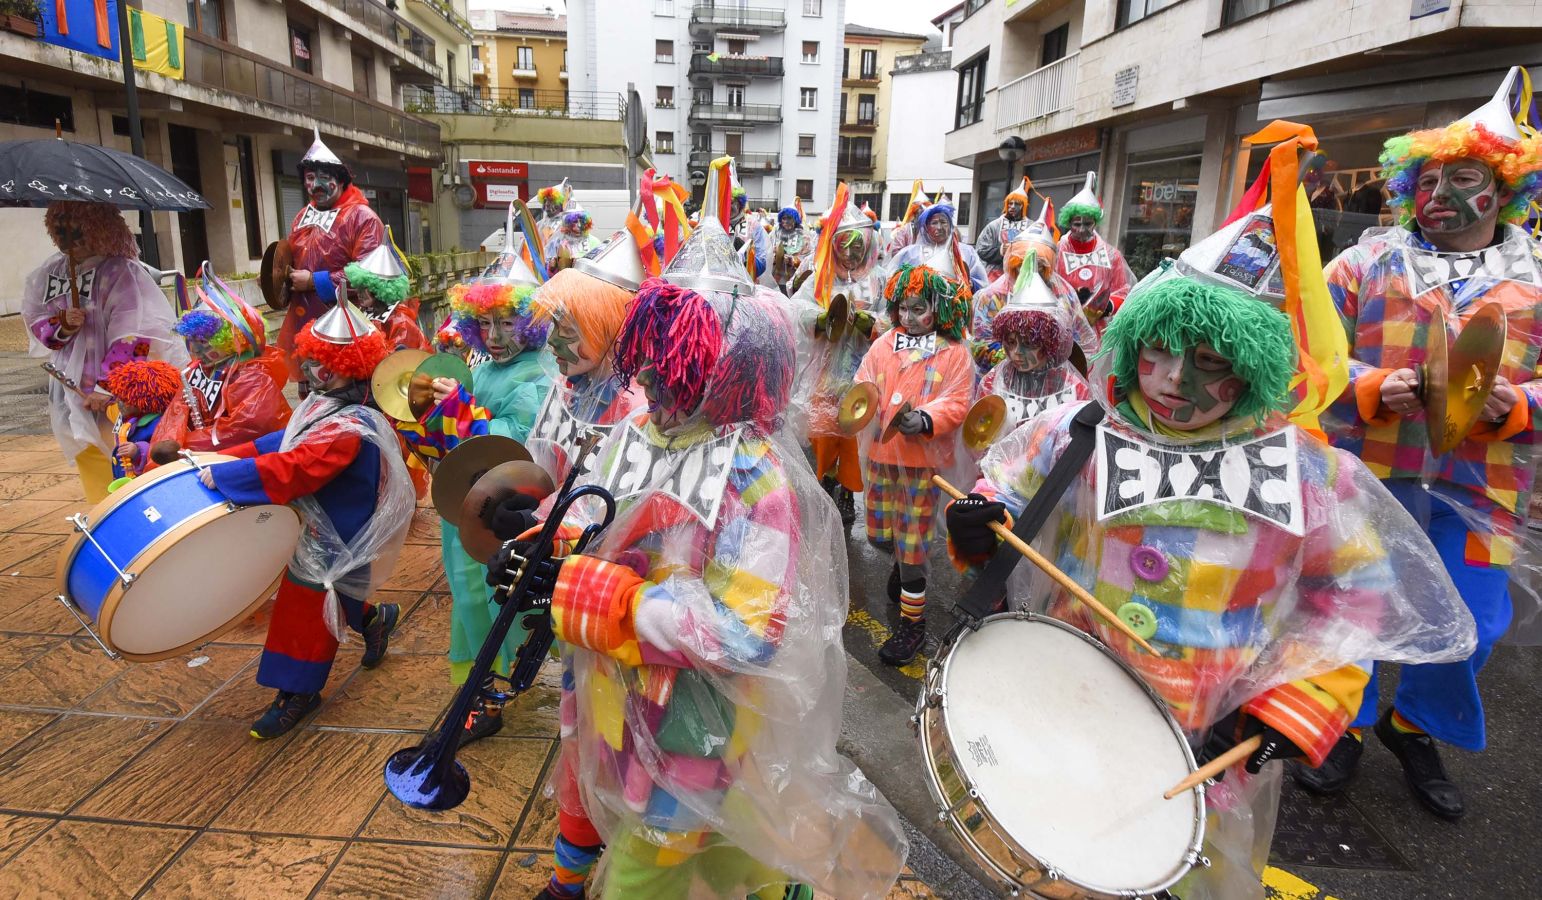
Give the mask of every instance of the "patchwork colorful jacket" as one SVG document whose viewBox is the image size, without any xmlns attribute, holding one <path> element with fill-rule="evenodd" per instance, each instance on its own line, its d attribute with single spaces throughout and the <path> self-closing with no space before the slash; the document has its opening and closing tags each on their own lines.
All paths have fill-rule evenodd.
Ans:
<svg viewBox="0 0 1542 900">
<path fill-rule="evenodd" d="M 866 452 L 873 462 L 919 468 L 945 468 L 953 462 L 956 432 L 968 411 L 974 388 L 974 371 L 967 344 L 953 341 L 936 333 L 915 339 L 896 328 L 881 334 L 867 351 L 855 376 L 855 382 L 872 381 L 878 388 L 879 409 L 867 429 L 873 436 L 882 432 L 903 402 L 929 415 L 932 425 L 931 434 L 897 435 L 885 443 L 874 439 Z"/>
</svg>

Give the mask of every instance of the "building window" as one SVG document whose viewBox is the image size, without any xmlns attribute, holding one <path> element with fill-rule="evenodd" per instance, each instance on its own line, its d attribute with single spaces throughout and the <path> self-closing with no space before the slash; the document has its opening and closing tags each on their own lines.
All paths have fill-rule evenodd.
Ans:
<svg viewBox="0 0 1542 900">
<path fill-rule="evenodd" d="M 63 131 L 74 133 L 72 98 L 66 95 L 56 94 L 9 85 L 0 84 L 0 123 L 14 124 L 36 128 L 53 129 L 57 121 Z M 114 126 L 116 132 L 116 122 L 119 117 L 114 116 Z"/>
<path fill-rule="evenodd" d="M 1224 0 L 1222 24 L 1226 25 L 1241 21 L 1285 4 L 1290 0 Z"/>
<path fill-rule="evenodd" d="M 1139 21 L 1158 11 L 1174 4 L 1179 0 L 1118 0 L 1116 16 L 1116 28 L 1121 28 Z"/>
<path fill-rule="evenodd" d="M 850 48 L 843 48 L 842 63 L 842 79 L 850 78 L 849 77 Z"/>
<path fill-rule="evenodd" d="M 656 40 L 655 45 L 655 61 L 659 63 L 674 63 L 674 42 L 670 40 Z"/>
<path fill-rule="evenodd" d="M 1041 46 L 1040 67 L 1046 66 L 1066 56 L 1068 51 L 1069 23 L 1065 23 L 1043 35 Z"/>
<path fill-rule="evenodd" d="M 812 179 L 797 179 L 795 183 L 795 196 L 804 200 L 812 200 L 813 184 Z"/>
<path fill-rule="evenodd" d="M 958 223 L 969 223 L 971 214 L 971 194 L 967 192 L 961 192 L 957 198 Z"/>
<path fill-rule="evenodd" d="M 373 63 L 372 58 L 358 54 L 352 54 L 351 58 L 353 73 L 353 91 L 358 94 L 373 97 Z"/>
<path fill-rule="evenodd" d="M 291 66 L 307 74 L 313 74 L 313 33 L 307 28 L 291 20 L 288 25 L 291 55 Z"/>
<path fill-rule="evenodd" d="M 521 46 L 517 48 L 517 57 L 516 68 L 521 70 L 530 71 L 535 70 L 535 64 L 533 48 L 528 46 Z"/>
<path fill-rule="evenodd" d="M 858 96 L 857 111 L 857 123 L 863 125 L 874 125 L 876 118 L 876 95 L 864 94 Z"/>
<path fill-rule="evenodd" d="M 675 104 L 674 90 L 673 86 L 660 85 L 656 87 L 656 101 L 655 105 L 660 108 L 673 109 Z"/>
<path fill-rule="evenodd" d="M 693 53 L 707 53 L 709 54 L 713 52 L 713 46 L 711 42 L 698 42 L 692 42 L 692 49 Z"/>
<path fill-rule="evenodd" d="M 187 0 L 188 27 L 206 35 L 220 39 L 225 39 L 224 26 L 224 18 L 220 0 Z"/>
<path fill-rule="evenodd" d="M 797 155 L 801 157 L 811 157 L 815 155 L 815 135 L 809 134 L 801 134 L 798 136 Z"/>
<path fill-rule="evenodd" d="M 243 207 L 248 255 L 253 259 L 262 256 L 266 244 L 262 239 L 261 220 L 258 210 L 257 180 L 254 161 L 255 153 L 252 138 L 246 135 L 237 135 L 238 166 L 242 190 Z"/>
<path fill-rule="evenodd" d="M 692 150 L 696 152 L 710 152 L 710 143 L 711 135 L 707 132 L 693 132 L 691 136 L 692 146 Z"/>
<path fill-rule="evenodd" d="M 730 85 L 726 87 L 727 98 L 727 102 L 730 107 L 743 108 L 745 101 L 745 86 L 741 85 Z"/>
<path fill-rule="evenodd" d="M 803 16 L 817 17 L 822 16 L 822 0 L 803 0 Z"/>
<path fill-rule="evenodd" d="M 908 192 L 893 192 L 889 196 L 887 219 L 897 221 L 903 218 L 905 212 L 908 207 L 910 196 Z"/>
<path fill-rule="evenodd" d="M 532 110 L 536 108 L 536 93 L 534 88 L 518 88 L 518 94 L 519 108 L 523 109 Z"/>
<path fill-rule="evenodd" d="M 847 111 L 849 95 L 843 93 L 840 98 L 840 108 L 839 112 L 838 123 L 844 125 L 847 120 Z"/>
<path fill-rule="evenodd" d="M 447 51 L 445 55 L 445 74 L 448 86 L 454 87 L 457 83 L 456 72 L 456 58 L 454 53 Z"/>
<path fill-rule="evenodd" d="M 982 54 L 975 59 L 961 66 L 958 71 L 957 106 L 955 120 L 955 129 L 965 127 L 981 121 L 984 103 L 987 54 Z"/>
<path fill-rule="evenodd" d="M 819 60 L 819 41 L 802 41 L 802 61 L 805 63 L 817 63 Z"/>
<path fill-rule="evenodd" d="M 747 54 L 747 41 L 743 39 L 726 39 L 727 51 L 730 56 L 743 56 Z"/>
<path fill-rule="evenodd" d="M 655 148 L 655 153 L 664 154 L 672 154 L 675 152 L 674 147 L 674 133 L 667 131 L 656 132 Z"/>
<path fill-rule="evenodd" d="M 817 109 L 817 88 L 804 87 L 800 89 L 800 110 L 813 110 Z"/>
<path fill-rule="evenodd" d="M 861 60 L 860 77 L 865 80 L 872 80 L 877 78 L 877 61 L 878 55 L 876 50 L 872 49 L 863 49 L 861 55 Z"/>
</svg>

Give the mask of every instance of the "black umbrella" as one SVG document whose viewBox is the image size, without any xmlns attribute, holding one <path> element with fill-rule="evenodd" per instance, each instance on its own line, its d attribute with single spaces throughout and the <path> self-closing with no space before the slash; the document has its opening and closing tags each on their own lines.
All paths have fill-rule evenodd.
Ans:
<svg viewBox="0 0 1542 900">
<path fill-rule="evenodd" d="M 101 201 L 126 209 L 184 212 L 210 207 L 203 197 L 181 180 L 157 166 L 131 154 L 96 145 L 55 139 L 0 141 L 0 206 L 41 207 L 57 201 Z"/>
</svg>

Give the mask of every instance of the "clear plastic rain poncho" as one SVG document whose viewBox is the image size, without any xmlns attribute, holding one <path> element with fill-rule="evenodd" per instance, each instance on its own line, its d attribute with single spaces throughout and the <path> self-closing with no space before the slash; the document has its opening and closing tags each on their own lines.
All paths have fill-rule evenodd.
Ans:
<svg viewBox="0 0 1542 900">
<path fill-rule="evenodd" d="M 63 253 L 55 253 L 25 279 L 22 314 L 29 331 L 29 355 L 49 361 L 88 394 L 105 375 L 110 351 L 123 347 L 122 362 L 141 348 L 149 358 L 165 360 L 180 368 L 189 361 L 183 343 L 172 334 L 174 316 L 170 302 L 135 259 L 128 257 L 93 257 L 76 264 L 76 279 L 82 308 L 87 311 L 84 325 L 59 349 L 50 349 L 38 339 L 37 328 L 49 329 L 48 319 L 71 305 L 69 266 Z M 106 420 L 87 410 L 83 397 L 52 378 L 48 383 L 49 411 L 53 433 L 65 457 L 73 459 L 91 445 L 109 455 L 111 451 Z"/>
<path fill-rule="evenodd" d="M 1036 270 L 1030 270 L 1022 279 L 1011 300 L 996 316 L 997 335 L 1003 346 L 1003 360 L 986 373 L 980 384 L 979 394 L 1000 396 L 1006 404 L 1006 417 L 999 434 L 1004 436 L 1021 424 L 1043 413 L 1073 402 L 1090 399 L 1091 391 L 1086 379 L 1070 362 L 1075 321 L 1085 321 L 1077 307 L 1068 307 L 1050 289 Z"/>
<path fill-rule="evenodd" d="M 1329 288 L 1350 336 L 1351 388 L 1321 419 L 1334 444 L 1360 457 L 1374 474 L 1383 479 L 1423 480 L 1433 494 L 1457 511 L 1477 539 L 1469 540 L 1466 555 L 1473 564 L 1511 566 L 1516 636 L 1532 644 L 1542 638 L 1542 535 L 1527 527 L 1528 509 L 1536 495 L 1537 431 L 1532 423 L 1542 402 L 1542 381 L 1536 380 L 1542 358 L 1542 273 L 1538 245 L 1518 226 L 1502 226 L 1501 240 L 1474 254 L 1446 254 L 1432 249 L 1415 233 L 1399 227 L 1372 231 L 1325 267 Z M 1498 374 L 1511 382 L 1519 396 L 1517 415 L 1505 422 L 1477 421 L 1468 436 L 1443 456 L 1432 454 L 1424 409 L 1400 416 L 1379 408 L 1379 386 L 1389 372 L 1408 367 L 1417 371 L 1429 358 L 1432 328 L 1443 327 L 1447 345 L 1453 347 L 1478 310 L 1497 303 L 1505 318 L 1506 336 Z M 1452 372 L 1454 384 L 1465 374 Z"/>
<path fill-rule="evenodd" d="M 559 217 L 557 226 L 545 243 L 544 253 L 548 268 L 553 272 L 570 267 L 578 259 L 585 258 L 601 246 L 601 240 L 592 234 L 593 223 L 591 215 L 575 203 Z"/>
<path fill-rule="evenodd" d="M 1114 319 L 1092 382 L 1106 411 L 1093 452 L 1032 543 L 1036 549 L 1117 613 L 1136 610 L 1157 624 L 1149 640 L 1161 655 L 1149 656 L 1027 563 L 1018 566 L 1009 583 L 1009 604 L 1066 620 L 1101 640 L 1154 687 L 1197 747 L 1215 722 L 1239 707 L 1266 718 L 1272 697 L 1285 705 L 1294 682 L 1315 679 L 1319 689 L 1357 702 L 1364 677 L 1344 668 L 1364 661 L 1445 662 L 1465 658 L 1474 648 L 1474 623 L 1422 531 L 1365 466 L 1287 423 L 1277 411 L 1294 359 L 1285 317 L 1230 291 L 1231 314 L 1180 290 L 1154 305 L 1138 290 Z M 1280 766 L 1250 777 L 1237 765 L 1208 794 L 1207 854 L 1213 867 L 1192 873 L 1173 890 L 1185 900 L 1263 898 L 1259 875 L 1274 828 Z M 1136 386 L 1140 346 L 1190 349 L 1203 340 L 1230 362 L 1241 384 L 1233 414 L 1186 437 L 1156 422 Z M 1083 404 L 1071 404 L 1041 415 L 996 444 L 982 461 L 981 488 L 1019 514 L 1068 445 L 1070 421 Z M 1324 756 L 1349 719 L 1346 709 L 1324 710 L 1324 720 L 1335 723 L 1312 744 Z"/>
<path fill-rule="evenodd" d="M 797 449 L 774 431 L 793 386 L 794 328 L 786 309 L 771 296 L 712 289 L 712 281 L 695 281 L 711 300 L 654 278 L 638 294 L 650 317 L 633 335 L 643 383 L 655 385 L 655 404 L 676 403 L 695 411 L 662 431 L 643 415 L 607 435 L 582 480 L 604 486 L 618 499 L 618 517 L 595 544 L 563 566 L 563 583 L 584 584 L 566 597 L 559 582 L 552 615 L 565 644 L 564 659 L 573 672 L 576 721 L 564 741 L 565 757 L 577 770 L 584 810 L 608 844 L 590 889 L 600 897 L 738 897 L 782 881 L 799 881 L 840 898 L 883 898 L 903 866 L 908 845 L 895 812 L 859 770 L 836 752 L 847 666 L 840 635 L 846 612 L 847 570 L 836 511 Z M 614 596 L 616 619 L 596 608 Z M 627 358 L 627 331 L 617 354 Z M 573 510 L 569 525 L 587 521 Z"/>
<path fill-rule="evenodd" d="M 344 540 L 315 496 L 300 497 L 291 503 L 300 512 L 305 528 L 288 568 L 299 578 L 326 589 L 323 618 L 330 632 L 342 643 L 349 631 L 338 593 L 357 598 L 369 598 L 392 573 L 411 522 L 416 502 L 413 486 L 402 458 L 400 446 L 393 427 L 382 413 L 369 407 L 313 392 L 298 406 L 285 429 L 279 451 L 288 451 L 303 443 L 332 441 L 351 433 L 376 447 L 380 462 L 380 481 L 372 517 L 350 540 Z"/>
<path fill-rule="evenodd" d="M 1054 268 L 1055 253 L 1053 241 L 1041 242 L 1030 237 L 1017 239 L 1007 249 L 1007 271 L 974 297 L 970 336 L 972 351 L 977 365 L 983 373 L 1004 360 L 1005 356 L 993 324 L 996 316 L 1009 301 L 1018 284 L 1022 266 L 1031 258 L 1040 276 L 1066 311 L 1073 342 L 1081 349 L 1084 360 L 1094 358 L 1101 346 L 1097 331 L 1087 318 L 1076 294 Z"/>
<path fill-rule="evenodd" d="M 890 274 L 907 265 L 924 265 L 932 268 L 947 278 L 969 286 L 971 292 L 984 289 L 989 281 L 988 274 L 973 247 L 963 244 L 958 237 L 954 208 L 945 198 L 921 211 L 916 218 L 914 240 L 896 252 L 890 262 Z M 946 222 L 945 235 L 938 241 L 928 229 L 928 224 L 939 217 Z"/>
</svg>

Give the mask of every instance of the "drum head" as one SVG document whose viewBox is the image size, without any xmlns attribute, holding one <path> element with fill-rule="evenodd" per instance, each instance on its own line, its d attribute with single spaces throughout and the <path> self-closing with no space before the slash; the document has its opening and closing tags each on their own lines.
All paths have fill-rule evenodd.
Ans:
<svg viewBox="0 0 1542 900">
<path fill-rule="evenodd" d="M 223 505 L 201 515 L 150 547 L 129 567 L 137 576 L 128 588 L 115 588 L 103 605 L 98 629 L 105 641 L 127 659 L 145 661 L 168 657 L 214 639 L 240 622 L 271 595 L 272 587 L 294 552 L 302 528 L 298 514 L 287 506 L 263 505 L 229 511 Z"/>
<path fill-rule="evenodd" d="M 943 672 L 945 729 L 957 763 L 1003 831 L 1040 862 L 1059 871 L 1062 878 L 1095 892 L 1150 894 L 1174 884 L 1190 867 L 1189 858 L 1203 840 L 1203 798 L 1198 790 L 1164 801 L 1162 793 L 1193 771 L 1192 756 L 1175 723 L 1140 679 L 1082 632 L 1052 620 L 1001 616 L 962 636 L 952 648 Z"/>
</svg>

